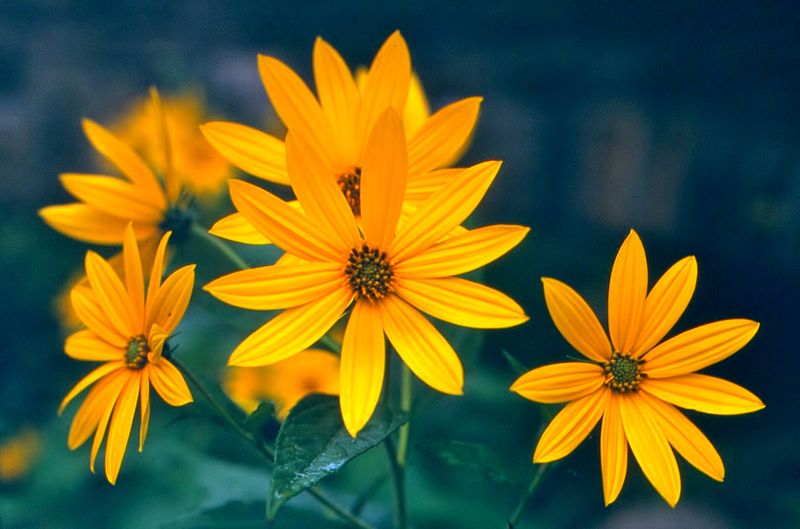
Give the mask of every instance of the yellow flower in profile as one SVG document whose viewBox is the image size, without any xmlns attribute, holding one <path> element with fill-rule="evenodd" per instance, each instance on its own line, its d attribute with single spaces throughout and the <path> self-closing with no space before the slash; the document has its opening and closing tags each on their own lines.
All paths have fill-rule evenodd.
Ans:
<svg viewBox="0 0 800 529">
<path fill-rule="evenodd" d="M 178 407 L 192 401 L 192 396 L 180 372 L 162 354 L 166 341 L 181 320 L 188 305 L 194 282 L 194 265 L 187 265 L 177 270 L 161 282 L 169 232 L 163 236 L 158 246 L 146 294 L 139 252 L 133 229 L 130 225 L 124 231 L 124 279 L 120 278 L 103 258 L 91 251 L 86 254 L 86 270 L 89 286 L 75 288 L 71 294 L 75 312 L 87 328 L 68 336 L 64 349 L 68 356 L 79 360 L 104 362 L 76 385 L 63 400 L 59 409 L 60 414 L 70 401 L 88 387 L 94 384 L 73 419 L 68 438 L 69 449 L 77 449 L 94 433 L 89 466 L 93 473 L 96 456 L 108 428 L 105 456 L 105 472 L 109 482 L 115 484 L 127 445 L 137 405 L 140 409 L 139 452 L 143 447 L 149 422 L 151 385 L 166 403 Z"/>
<path fill-rule="evenodd" d="M 41 437 L 38 431 L 29 427 L 22 429 L 15 435 L 0 443 L 0 483 L 12 482 L 23 478 L 29 471 L 37 459 L 41 449 Z"/>
<path fill-rule="evenodd" d="M 389 106 L 403 116 L 412 82 L 410 57 L 406 43 L 399 32 L 394 32 L 385 42 L 375 57 L 360 90 L 349 68 L 337 51 L 319 37 L 314 44 L 313 65 L 318 99 L 309 89 L 300 77 L 281 61 L 270 56 L 259 56 L 258 63 L 261 78 L 273 106 L 288 130 L 304 138 L 322 164 L 320 168 L 337 184 L 356 216 L 361 214 L 361 181 L 368 136 L 378 118 Z M 471 97 L 450 104 L 424 119 L 408 137 L 407 183 L 405 200 L 408 206 L 414 207 L 455 177 L 458 171 L 441 168 L 451 162 L 470 137 L 479 112 L 481 97 Z M 201 128 L 211 144 L 234 165 L 255 176 L 281 184 L 290 184 L 286 167 L 284 142 L 261 131 L 235 123 L 211 122 Z M 211 230 L 215 235 L 243 243 L 262 244 L 268 241 L 240 215 L 236 213 L 217 222 Z M 427 111 L 427 102 L 419 101 L 420 91 L 411 91 L 415 99 L 412 114 L 418 117 L 421 110 Z"/>
<path fill-rule="evenodd" d="M 746 345 L 759 329 L 759 323 L 745 319 L 722 320 L 697 327 L 661 342 L 685 310 L 694 292 L 698 266 L 693 255 L 680 260 L 665 273 L 648 293 L 648 273 L 645 252 L 638 235 L 632 229 L 618 252 L 612 269 L 608 295 L 609 340 L 591 308 L 572 288 L 554 279 L 543 278 L 545 300 L 554 323 L 566 340 L 591 362 L 565 362 L 537 368 L 520 377 L 512 386 L 512 390 L 529 399 L 545 403 L 569 402 L 543 432 L 533 455 L 534 463 L 545 463 L 565 457 L 581 443 L 601 419 L 600 454 L 605 504 L 610 504 L 617 498 L 626 476 L 629 446 L 647 478 L 669 505 L 675 506 L 680 496 L 681 482 L 673 448 L 695 467 L 715 480 L 722 481 L 724 477 L 723 463 L 715 448 L 702 432 L 675 407 L 725 415 L 753 412 L 764 407 L 763 403 L 749 391 L 728 381 L 694 372 L 728 357 Z"/>
<path fill-rule="evenodd" d="M 339 395 L 339 357 L 325 350 L 309 349 L 270 365 L 258 367 L 231 367 L 226 371 L 223 387 L 230 398 L 249 414 L 253 412 L 261 401 L 267 400 L 275 403 L 278 419 L 283 421 L 298 401 L 312 393 Z"/>
<path fill-rule="evenodd" d="M 303 210 L 297 209 L 263 189 L 239 180 L 228 181 L 235 208 L 258 230 L 293 258 L 278 264 L 231 273 L 203 287 L 223 302 L 251 310 L 286 309 L 245 339 L 231 354 L 229 365 L 254 366 L 277 362 L 312 346 L 351 307 L 341 347 L 340 404 L 345 427 L 355 437 L 372 414 L 380 396 L 385 368 L 385 334 L 405 363 L 423 382 L 444 393 L 461 394 L 463 383 L 462 365 L 451 345 L 418 310 L 453 324 L 479 328 L 501 328 L 520 324 L 528 319 L 517 303 L 497 290 L 455 276 L 478 268 L 498 258 L 520 242 L 529 229 L 510 225 L 487 226 L 444 239 L 474 211 L 500 168 L 500 162 L 486 162 L 464 170 L 420 205 L 407 221 L 398 226 L 409 168 L 403 126 L 395 111 L 389 107 L 378 120 L 367 142 L 361 173 L 361 213 L 358 225 L 352 209 L 316 151 L 291 131 L 286 139 L 286 154 L 290 180 Z"/>
</svg>

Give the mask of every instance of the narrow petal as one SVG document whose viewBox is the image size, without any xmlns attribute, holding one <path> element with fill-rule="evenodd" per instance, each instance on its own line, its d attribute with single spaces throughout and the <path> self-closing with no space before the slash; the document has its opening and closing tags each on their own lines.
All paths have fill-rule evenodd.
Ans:
<svg viewBox="0 0 800 529">
<path fill-rule="evenodd" d="M 338 289 L 345 288 L 342 266 L 335 263 L 304 262 L 296 264 L 264 266 L 230 273 L 215 280 L 202 288 L 225 303 L 251 310 L 266 310 L 283 309 L 305 304 L 324 297 Z"/>
<path fill-rule="evenodd" d="M 71 290 L 71 300 L 73 308 L 81 322 L 101 338 L 100 339 L 114 347 L 124 349 L 128 344 L 131 335 L 121 333 L 111 322 L 109 318 L 104 311 L 93 291 L 88 286 L 78 285 Z"/>
<path fill-rule="evenodd" d="M 404 198 L 407 175 L 407 155 L 403 125 L 394 109 L 389 108 L 381 114 L 368 138 L 363 160 L 360 197 L 361 221 L 367 243 L 374 247 L 387 249 L 394 237 Z"/>
<path fill-rule="evenodd" d="M 148 354 L 148 362 L 154 363 L 158 363 L 162 356 L 164 346 L 169 336 L 159 324 L 152 324 L 147 339 L 150 350 Z"/>
<path fill-rule="evenodd" d="M 119 385 L 114 382 L 116 377 L 112 374 L 99 381 L 89 392 L 73 418 L 70 428 L 67 441 L 70 450 L 74 450 L 83 444 L 96 429 L 104 413 L 109 405 L 113 408 L 114 400 L 120 389 Z"/>
<path fill-rule="evenodd" d="M 455 276 L 475 270 L 495 260 L 506 253 L 520 243 L 530 230 L 526 227 L 511 225 L 493 225 L 468 231 L 460 235 L 450 237 L 422 252 L 397 264 L 394 268 L 395 274 L 400 277 L 417 279 Z"/>
<path fill-rule="evenodd" d="M 119 333 L 125 336 L 134 336 L 141 331 L 141 326 L 137 324 L 134 310 L 129 296 L 123 284 L 111 265 L 95 252 L 89 251 L 86 255 L 85 263 L 87 276 L 92 289 L 100 305 L 111 323 Z"/>
<path fill-rule="evenodd" d="M 118 360 L 124 357 L 125 350 L 121 347 L 116 347 L 101 338 L 94 332 L 90 330 L 81 330 L 67 337 L 65 344 L 65 353 L 72 358 L 79 360 L 94 361 L 109 361 Z"/>
<path fill-rule="evenodd" d="M 473 212 L 482 199 L 500 168 L 501 162 L 491 161 L 475 165 L 465 170 L 457 177 L 429 198 L 414 212 L 409 220 L 400 225 L 390 252 L 390 257 L 395 263 L 412 257 L 436 243 L 458 226 Z"/>
<path fill-rule="evenodd" d="M 604 500 L 606 507 L 616 500 L 624 483 L 627 471 L 628 453 L 628 444 L 620 413 L 620 401 L 622 397 L 612 391 L 603 417 L 601 429 L 600 449 L 601 467 L 603 483 Z"/>
<path fill-rule="evenodd" d="M 288 185 L 289 180 L 286 168 L 284 143 L 280 140 L 259 130 L 236 123 L 219 121 L 204 124 L 200 128 L 205 138 L 225 159 L 238 168 L 245 172 L 268 181 Z"/>
<path fill-rule="evenodd" d="M 314 96 L 299 76 L 281 61 L 270 56 L 258 55 L 258 66 L 262 81 L 272 104 L 276 112 L 288 130 L 294 131 L 304 138 L 329 166 L 338 166 L 343 163 L 334 147 L 331 125 Z"/>
<path fill-rule="evenodd" d="M 164 268 L 165 268 L 165 261 L 167 257 L 166 251 L 171 232 L 167 232 L 161 238 L 156 249 L 152 264 L 146 297 L 145 313 L 150 314 L 152 309 L 152 305 L 156 298 L 157 293 L 160 287 Z"/>
<path fill-rule="evenodd" d="M 156 126 L 155 142 L 157 149 L 163 153 L 163 160 L 164 160 L 161 177 L 169 203 L 174 203 L 180 198 L 181 188 L 180 176 L 176 173 L 172 146 L 170 140 L 169 128 L 167 122 L 167 116 L 165 111 L 158 90 L 154 87 L 150 87 L 150 101 L 149 101 L 154 123 Z"/>
<path fill-rule="evenodd" d="M 186 265 L 171 274 L 160 287 L 149 309 L 147 320 L 144 328 L 148 330 L 153 323 L 159 324 L 167 335 L 172 334 L 182 318 L 188 306 L 193 289 L 196 265 Z"/>
<path fill-rule="evenodd" d="M 359 92 L 350 70 L 345 62 L 334 48 L 320 37 L 316 38 L 313 53 L 313 67 L 318 96 L 323 110 L 336 134 L 334 136 L 339 148 L 345 158 L 353 160 L 357 158 L 358 154 L 355 137 L 355 121 L 360 100 Z"/>
<path fill-rule="evenodd" d="M 62 174 L 60 180 L 67 191 L 81 201 L 101 212 L 109 215 L 143 223 L 158 224 L 163 217 L 167 204 L 162 192 L 152 193 L 116 177 L 100 175 Z"/>
<path fill-rule="evenodd" d="M 320 230 L 308 217 L 269 192 L 240 180 L 229 180 L 230 195 L 234 204 L 241 214 L 258 230 L 280 248 L 307 261 L 331 261 L 340 262 L 344 257 L 346 250 L 325 238 L 325 232 Z"/>
<path fill-rule="evenodd" d="M 244 244 L 257 245 L 271 244 L 271 241 L 262 234 L 241 214 L 236 212 L 221 219 L 214 223 L 209 231 L 212 235 L 232 241 Z"/>
<path fill-rule="evenodd" d="M 542 278 L 545 299 L 548 310 L 555 325 L 564 338 L 578 351 L 589 359 L 599 362 L 606 362 L 611 356 L 611 346 L 605 333 L 594 312 L 579 294 L 567 285 L 557 280 L 549 278 Z"/>
<path fill-rule="evenodd" d="M 403 115 L 403 122 L 406 132 L 407 137 L 410 137 L 420 129 L 430 115 L 430 107 L 423 88 L 418 76 L 412 70 L 412 72 L 406 104 Z"/>
<path fill-rule="evenodd" d="M 78 382 L 62 401 L 57 412 L 61 414 L 72 399 L 93 383 L 112 372 L 123 367 L 125 363 L 121 360 L 104 363 L 95 369 Z"/>
<path fill-rule="evenodd" d="M 660 344 L 645 354 L 643 370 L 648 377 L 657 378 L 673 377 L 694 372 L 725 359 L 746 345 L 758 331 L 759 323 L 745 319 L 731 319 L 710 323 L 684 332 Z"/>
<path fill-rule="evenodd" d="M 92 444 L 90 455 L 90 472 L 95 473 L 95 464 L 98 453 L 103 440 L 113 411 L 120 395 L 129 380 L 134 375 L 131 371 L 127 370 L 120 370 L 108 377 L 109 381 L 109 390 L 108 394 L 104 395 L 103 410 L 97 426 Z"/>
<path fill-rule="evenodd" d="M 505 328 L 521 324 L 528 320 L 522 308 L 512 299 L 501 292 L 478 283 L 459 278 L 450 277 L 431 279 L 397 279 L 395 286 L 395 293 L 419 309 L 441 320 L 463 326 L 477 328 Z"/>
<path fill-rule="evenodd" d="M 688 374 L 667 378 L 645 378 L 641 386 L 644 391 L 660 399 L 671 403 L 683 408 L 719 415 L 731 415 L 754 412 L 765 407 L 762 401 L 755 395 L 743 387 L 723 379 L 701 374 Z"/>
<path fill-rule="evenodd" d="M 328 295 L 308 304 L 285 310 L 247 337 L 234 351 L 227 364 L 237 366 L 257 366 L 273 363 L 293 355 L 311 346 L 325 334 L 341 316 L 353 298 L 352 291 L 348 287 L 339 289 Z"/>
<path fill-rule="evenodd" d="M 646 352 L 663 338 L 671 329 L 683 313 L 692 297 L 697 279 L 697 263 L 695 257 L 691 256 L 683 259 L 671 267 L 659 280 L 648 295 L 645 302 L 641 322 L 641 328 L 633 349 L 632 354 L 636 356 Z"/>
<path fill-rule="evenodd" d="M 129 439 L 140 391 L 139 384 L 139 378 L 138 373 L 130 377 L 116 402 L 108 433 L 105 452 L 105 471 L 107 479 L 112 485 L 116 482 Z"/>
<path fill-rule="evenodd" d="M 400 356 L 413 373 L 424 382 L 433 388 L 444 393 L 458 395 L 463 394 L 463 370 L 460 360 L 448 342 L 424 316 L 397 296 L 389 295 L 378 304 L 385 333 Z"/>
<path fill-rule="evenodd" d="M 648 413 L 652 414 L 657 420 L 669 443 L 693 466 L 713 479 L 723 481 L 725 472 L 721 457 L 708 439 L 692 422 L 673 406 L 649 395 L 645 391 L 639 395 L 649 409 Z"/>
<path fill-rule="evenodd" d="M 604 379 L 603 370 L 599 365 L 586 362 L 568 362 L 553 364 L 534 369 L 519 377 L 513 384 L 510 389 L 526 398 L 537 402 L 548 403 L 560 403 L 576 400 L 596 391 L 602 387 Z"/>
<path fill-rule="evenodd" d="M 380 312 L 373 303 L 364 300 L 355 303 L 346 328 L 342 345 L 340 376 L 340 405 L 345 427 L 354 438 L 371 417 L 380 397 L 383 384 L 385 361 L 385 345 Z"/>
<path fill-rule="evenodd" d="M 63 234 L 81 241 L 94 244 L 109 245 L 118 245 L 122 242 L 124 230 L 130 220 L 102 212 L 93 207 L 80 203 L 51 206 L 40 209 L 38 213 L 50 227 Z M 137 239 L 141 240 L 153 237 L 157 234 L 158 230 L 157 226 L 150 224 L 134 223 Z"/>
<path fill-rule="evenodd" d="M 681 483 L 677 463 L 673 452 L 656 416 L 652 412 L 644 400 L 637 394 L 632 394 L 620 399 L 620 411 L 626 435 L 633 453 L 648 480 L 670 506 L 674 507 L 678 502 L 681 491 Z"/>
<path fill-rule="evenodd" d="M 141 370 L 140 375 L 140 426 L 138 451 L 142 452 L 148 431 L 150 416 L 150 390 L 149 375 L 150 369 L 149 366 Z"/>
<path fill-rule="evenodd" d="M 608 302 L 608 311 L 609 333 L 615 350 L 626 353 L 631 352 L 640 329 L 640 323 L 646 297 L 648 278 L 646 257 L 642 243 L 635 231 L 631 230 L 618 252 L 613 266 L 609 285 Z"/>
<path fill-rule="evenodd" d="M 167 404 L 177 407 L 182 406 L 193 401 L 191 393 L 180 371 L 170 362 L 163 357 L 157 362 L 149 363 L 148 366 L 150 382 L 152 386 L 159 395 Z"/>
<path fill-rule="evenodd" d="M 544 463 L 563 458 L 572 452 L 588 435 L 594 428 L 607 406 L 610 391 L 603 388 L 568 404 L 555 416 L 543 433 L 536 447 L 533 458 L 533 463 Z"/>
<path fill-rule="evenodd" d="M 448 168 L 435 170 L 422 173 L 409 173 L 406 191 L 406 201 L 416 205 L 417 206 L 467 169 L 458 167 L 459 168 Z"/>
<path fill-rule="evenodd" d="M 457 153 L 461 152 L 465 143 L 470 137 L 477 119 L 482 97 L 473 97 L 461 100 L 446 106 L 433 114 L 409 141 L 408 146 L 409 174 L 423 173 L 443 166 L 451 161 Z"/>
<path fill-rule="evenodd" d="M 144 321 L 145 298 L 144 289 L 144 282 L 142 264 L 138 246 L 131 223 L 125 230 L 123 246 L 123 261 L 126 287 L 132 310 L 135 324 L 142 325 Z"/>
</svg>

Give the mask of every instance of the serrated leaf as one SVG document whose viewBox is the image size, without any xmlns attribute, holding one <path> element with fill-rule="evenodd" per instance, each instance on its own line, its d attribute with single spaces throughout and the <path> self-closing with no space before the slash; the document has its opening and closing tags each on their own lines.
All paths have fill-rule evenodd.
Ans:
<svg viewBox="0 0 800 529">
<path fill-rule="evenodd" d="M 291 411 L 280 429 L 276 442 L 273 476 L 267 509 L 268 518 L 273 519 L 281 506 L 289 499 L 315 484 L 325 477 L 335 473 L 352 459 L 380 443 L 407 421 L 407 414 L 400 412 L 395 412 L 384 409 L 382 413 L 377 412 L 354 440 L 344 428 L 340 413 L 338 397 L 314 394 L 303 398 Z"/>
<path fill-rule="evenodd" d="M 252 433 L 260 435 L 263 426 L 273 419 L 275 412 L 275 405 L 271 402 L 260 402 L 257 408 L 245 418 L 243 425 L 246 429 Z"/>
<path fill-rule="evenodd" d="M 490 479 L 498 483 L 519 484 L 518 480 L 514 478 L 500 456 L 487 445 L 455 440 L 450 440 L 424 445 L 418 447 L 435 456 L 446 463 L 467 468 L 478 471 Z"/>
</svg>

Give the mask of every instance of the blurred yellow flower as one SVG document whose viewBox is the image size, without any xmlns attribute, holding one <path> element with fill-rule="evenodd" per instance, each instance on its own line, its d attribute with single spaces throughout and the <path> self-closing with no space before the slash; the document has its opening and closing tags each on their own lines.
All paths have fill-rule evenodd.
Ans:
<svg viewBox="0 0 800 529">
<path fill-rule="evenodd" d="M 15 435 L 0 443 L 0 483 L 4 483 L 18 480 L 26 475 L 37 459 L 41 448 L 41 437 L 37 430 L 27 427 L 22 429 Z"/>
<path fill-rule="evenodd" d="M 68 336 L 64 349 L 68 356 L 80 360 L 105 362 L 80 381 L 63 400 L 59 409 L 60 414 L 74 397 L 96 382 L 84 400 L 73 419 L 68 438 L 69 449 L 79 448 L 94 431 L 89 467 L 93 473 L 96 456 L 108 427 L 108 437 L 105 453 L 105 472 L 109 482 L 115 484 L 126 449 L 137 405 L 140 398 L 140 418 L 139 451 L 143 448 L 149 421 L 151 384 L 164 401 L 173 406 L 180 406 L 192 401 L 192 396 L 180 372 L 162 354 L 166 341 L 180 322 L 188 305 L 194 282 L 194 265 L 188 265 L 176 270 L 161 283 L 169 232 L 162 237 L 156 253 L 146 294 L 143 271 L 133 228 L 130 224 L 124 231 L 124 278 L 115 273 L 110 264 L 97 254 L 89 251 L 86 256 L 86 272 L 89 285 L 73 288 L 72 300 L 75 311 L 87 328 Z"/>
<path fill-rule="evenodd" d="M 330 352 L 313 349 L 308 349 L 288 358 L 267 366 L 257 367 L 229 367 L 225 374 L 223 388 L 230 398 L 249 414 L 253 412 L 261 401 L 269 401 L 275 403 L 278 420 L 283 420 L 296 403 L 308 394 L 319 393 L 334 395 L 339 395 L 339 358 Z"/>
<path fill-rule="evenodd" d="M 321 163 L 320 169 L 338 186 L 356 217 L 361 213 L 361 173 L 365 162 L 367 139 L 379 116 L 390 106 L 402 116 L 407 108 L 410 89 L 412 97 L 409 114 L 415 122 L 408 125 L 406 206 L 412 209 L 459 174 L 460 170 L 441 169 L 453 160 L 470 137 L 477 118 L 482 99 L 478 97 L 467 98 L 448 105 L 430 116 L 420 85 L 412 81 L 410 57 L 406 43 L 399 32 L 395 32 L 386 41 L 376 55 L 360 90 L 349 68 L 336 50 L 319 37 L 314 44 L 313 63 L 318 99 L 309 89 L 300 77 L 280 60 L 269 56 L 259 56 L 258 65 L 262 80 L 273 107 L 289 131 L 304 138 Z M 208 141 L 234 165 L 255 176 L 281 184 L 290 184 L 286 168 L 284 142 L 259 130 L 230 122 L 210 122 L 201 127 Z M 263 244 L 269 241 L 238 212 L 215 223 L 211 232 L 221 237 L 248 244 Z"/>
<path fill-rule="evenodd" d="M 417 309 L 453 324 L 479 328 L 500 328 L 516 325 L 528 320 L 521 307 L 508 296 L 477 283 L 452 276 L 472 271 L 500 257 L 520 242 L 529 229 L 519 226 L 487 226 L 444 239 L 471 214 L 483 197 L 499 169 L 500 162 L 486 162 L 464 170 L 423 203 L 406 221 L 398 226 L 409 171 L 403 123 L 391 107 L 377 121 L 365 147 L 362 173 L 360 224 L 316 150 L 290 131 L 286 141 L 286 160 L 294 192 L 303 208 L 298 210 L 267 191 L 237 179 L 229 181 L 231 199 L 242 216 L 290 256 L 274 265 L 250 269 L 223 276 L 203 287 L 225 303 L 252 310 L 286 309 L 244 340 L 231 355 L 229 365 L 258 366 L 283 360 L 315 344 L 352 305 L 344 335 L 341 354 L 340 403 L 346 429 L 355 437 L 371 416 L 382 391 L 385 362 L 384 332 L 410 370 L 434 389 L 451 394 L 462 393 L 463 373 L 460 360 L 448 342 Z"/>
<path fill-rule="evenodd" d="M 680 495 L 681 483 L 673 448 L 695 467 L 715 480 L 722 481 L 724 477 L 723 463 L 714 446 L 675 406 L 715 414 L 727 415 L 753 412 L 764 407 L 763 403 L 749 391 L 728 381 L 694 372 L 728 357 L 746 345 L 759 329 L 759 323 L 744 319 L 722 320 L 691 329 L 659 343 L 682 315 L 694 292 L 698 267 L 694 257 L 686 257 L 671 267 L 647 294 L 648 272 L 644 249 L 636 232 L 632 230 L 618 252 L 612 269 L 608 295 L 608 317 L 610 341 L 591 308 L 573 289 L 555 279 L 543 278 L 545 300 L 554 323 L 565 339 L 591 362 L 565 362 L 537 368 L 520 377 L 512 386 L 512 390 L 531 400 L 547 403 L 570 402 L 551 422 L 540 438 L 533 457 L 534 463 L 545 463 L 565 457 L 579 445 L 601 419 L 600 454 L 605 504 L 611 504 L 617 498 L 626 476 L 629 445 L 644 474 L 669 505 L 676 506 Z"/>
</svg>

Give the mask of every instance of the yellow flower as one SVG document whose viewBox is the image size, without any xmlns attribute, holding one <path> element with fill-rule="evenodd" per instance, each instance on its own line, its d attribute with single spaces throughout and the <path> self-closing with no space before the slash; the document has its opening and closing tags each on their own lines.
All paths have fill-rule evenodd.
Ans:
<svg viewBox="0 0 800 529">
<path fill-rule="evenodd" d="M 647 294 L 648 274 L 645 253 L 638 235 L 632 230 L 618 252 L 612 269 L 608 297 L 608 317 L 610 342 L 592 309 L 572 288 L 554 279 L 542 278 L 547 308 L 557 328 L 568 342 L 592 362 L 565 362 L 537 368 L 520 377 L 511 387 L 512 391 L 537 402 L 552 403 L 569 402 L 544 431 L 535 450 L 533 461 L 538 464 L 553 461 L 570 454 L 593 429 L 601 418 L 600 454 L 605 504 L 611 504 L 617 497 L 625 480 L 629 445 L 644 474 L 669 505 L 676 506 L 680 495 L 681 483 L 673 448 L 695 467 L 715 480 L 722 481 L 724 477 L 723 463 L 712 442 L 674 406 L 710 413 L 725 415 L 753 412 L 765 406 L 757 397 L 745 389 L 728 381 L 694 372 L 728 357 L 748 343 L 758 330 L 759 323 L 744 319 L 722 320 L 691 329 L 658 344 L 682 315 L 693 294 L 697 276 L 696 259 L 692 256 L 684 258 L 671 267 Z"/>
<path fill-rule="evenodd" d="M 330 352 L 313 349 L 308 349 L 291 357 L 267 366 L 257 367 L 232 367 L 227 370 L 223 386 L 229 397 L 248 413 L 252 413 L 261 401 L 266 400 L 274 402 L 276 406 L 278 419 L 283 420 L 299 400 L 311 393 L 321 393 L 331 395 L 339 395 L 339 358 Z"/>
<path fill-rule="evenodd" d="M 180 372 L 162 354 L 167 339 L 181 320 L 189 302 L 194 282 L 194 265 L 187 265 L 177 270 L 161 282 L 169 232 L 161 238 L 156 254 L 146 295 L 140 257 L 133 229 L 130 225 L 124 231 L 124 281 L 115 273 L 110 264 L 94 252 L 86 252 L 87 287 L 78 286 L 72 292 L 73 306 L 80 320 L 89 328 L 68 336 L 64 349 L 68 356 L 80 360 L 105 362 L 80 381 L 63 400 L 59 409 L 60 414 L 74 397 L 96 382 L 73 419 L 68 438 L 69 449 L 77 449 L 95 432 L 90 459 L 92 473 L 97 453 L 108 428 L 105 456 L 105 470 L 108 481 L 115 484 L 128 441 L 137 404 L 140 398 L 140 418 L 139 451 L 143 448 L 149 422 L 151 385 L 166 403 L 178 407 L 192 401 L 192 396 Z"/>
<path fill-rule="evenodd" d="M 37 431 L 27 426 L 10 438 L 3 441 L 0 445 L 0 483 L 4 483 L 18 480 L 26 475 L 38 457 L 41 447 L 41 436 Z"/>
<path fill-rule="evenodd" d="M 406 108 L 410 87 L 414 88 L 408 47 L 399 32 L 395 32 L 385 42 L 374 59 L 362 90 L 358 87 L 349 68 L 334 48 L 320 38 L 316 39 L 313 55 L 314 74 L 318 95 L 318 100 L 299 76 L 281 61 L 270 56 L 259 56 L 258 65 L 262 80 L 274 108 L 288 130 L 304 138 L 321 162 L 325 174 L 338 185 L 356 215 L 360 214 L 361 173 L 365 162 L 367 139 L 377 119 L 387 107 L 394 108 L 401 116 Z M 422 124 L 414 123 L 415 130 L 408 137 L 408 156 L 406 198 L 407 206 L 414 207 L 455 177 L 459 170 L 443 169 L 460 152 L 470 136 L 478 115 L 481 98 L 471 97 L 452 103 L 425 119 Z M 205 136 L 232 164 L 253 175 L 280 184 L 290 184 L 286 168 L 284 142 L 258 130 L 235 123 L 213 122 L 201 127 Z M 269 241 L 236 212 L 217 222 L 211 230 L 215 235 L 243 243 L 262 244 Z M 412 114 L 417 120 L 423 110 L 427 115 L 427 103 L 419 100 L 421 88 L 412 89 Z"/>
<path fill-rule="evenodd" d="M 391 107 L 379 118 L 367 142 L 362 169 L 360 225 L 356 221 L 353 211 L 315 150 L 291 131 L 286 140 L 286 157 L 292 187 L 302 206 L 302 212 L 264 190 L 240 180 L 229 180 L 231 199 L 242 216 L 290 256 L 273 265 L 232 273 L 203 287 L 225 303 L 253 310 L 287 309 L 250 335 L 231 354 L 229 365 L 252 366 L 274 363 L 304 350 L 321 338 L 352 304 L 343 339 L 341 358 L 340 405 L 346 428 L 354 437 L 370 417 L 379 399 L 384 375 L 385 353 L 384 332 L 407 366 L 424 382 L 443 393 L 461 394 L 464 377 L 460 360 L 448 342 L 417 309 L 457 325 L 481 328 L 498 328 L 516 325 L 528 320 L 521 308 L 506 295 L 479 284 L 450 276 L 466 273 L 496 259 L 518 244 L 529 230 L 525 227 L 500 225 L 484 227 L 442 240 L 476 208 L 500 167 L 500 162 L 487 162 L 468 168 L 431 196 L 405 222 L 398 226 L 408 172 L 403 124 Z"/>
</svg>

